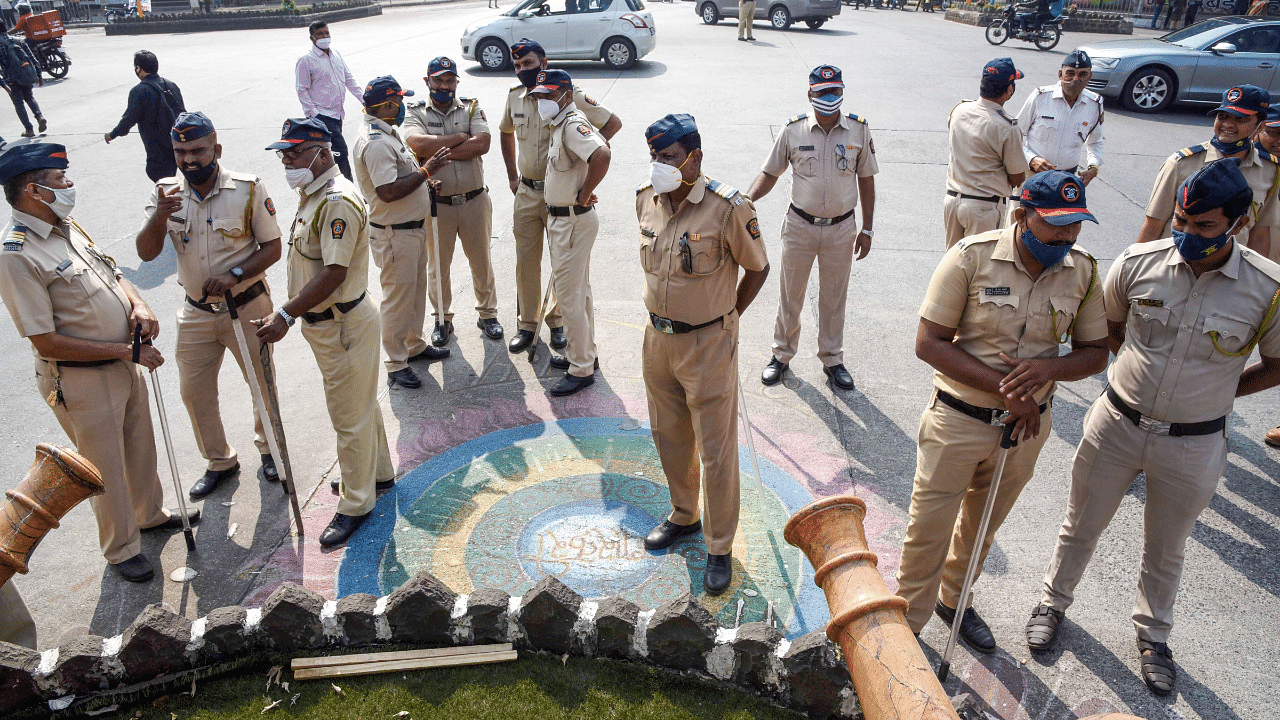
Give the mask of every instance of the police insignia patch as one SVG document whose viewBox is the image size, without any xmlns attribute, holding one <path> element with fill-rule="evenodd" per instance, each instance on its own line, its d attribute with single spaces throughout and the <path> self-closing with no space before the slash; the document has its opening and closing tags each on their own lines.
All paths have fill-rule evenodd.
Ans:
<svg viewBox="0 0 1280 720">
<path fill-rule="evenodd" d="M 579 133 L 584 136 L 589 136 L 591 133 L 587 126 L 582 124 L 580 124 L 575 127 Z"/>
<path fill-rule="evenodd" d="M 345 231 L 346 225 L 345 220 L 339 218 L 332 221 L 331 226 L 331 230 L 332 234 L 335 239 L 341 239 Z"/>
<path fill-rule="evenodd" d="M 1061 192 L 1063 199 L 1069 202 L 1075 202 L 1079 196 L 1079 188 L 1074 182 L 1066 182 L 1062 188 Z"/>
<path fill-rule="evenodd" d="M 868 147 L 871 153 L 875 155 L 874 141 L 869 139 L 868 142 Z"/>
<path fill-rule="evenodd" d="M 748 221 L 746 228 L 749 234 L 752 238 L 757 240 L 761 238 L 759 227 L 757 218 L 753 218 Z"/>
<path fill-rule="evenodd" d="M 267 198 L 264 204 L 265 208 L 272 216 L 276 215 L 276 210 L 272 199 Z"/>
<path fill-rule="evenodd" d="M 595 100 L 589 96 L 584 95 L 583 98 L 586 103 L 593 106 L 597 106 L 600 104 Z"/>
</svg>

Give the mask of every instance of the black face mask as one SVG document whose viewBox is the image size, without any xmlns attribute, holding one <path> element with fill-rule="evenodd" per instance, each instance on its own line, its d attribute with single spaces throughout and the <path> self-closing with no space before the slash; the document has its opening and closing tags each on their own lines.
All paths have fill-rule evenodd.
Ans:
<svg viewBox="0 0 1280 720">
<path fill-rule="evenodd" d="M 217 169 L 217 162 L 216 160 L 206 165 L 192 169 L 182 166 L 179 168 L 183 175 L 191 185 L 198 186 L 206 182 L 213 176 Z"/>
<path fill-rule="evenodd" d="M 536 82 L 536 78 L 541 71 L 540 67 L 527 70 L 519 71 L 516 74 L 522 85 L 529 89 L 533 88 Z"/>
</svg>

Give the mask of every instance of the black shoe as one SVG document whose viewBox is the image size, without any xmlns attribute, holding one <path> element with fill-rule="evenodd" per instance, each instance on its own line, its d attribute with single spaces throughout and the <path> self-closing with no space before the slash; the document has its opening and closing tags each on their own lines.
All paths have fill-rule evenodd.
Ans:
<svg viewBox="0 0 1280 720">
<path fill-rule="evenodd" d="M 992 633 L 988 625 L 977 614 L 973 607 L 968 607 L 965 612 L 961 621 L 960 638 L 964 640 L 968 646 L 979 652 L 986 653 L 993 653 L 997 647 Z M 935 613 L 950 627 L 955 617 L 955 609 L 947 607 L 939 600 L 935 606 Z"/>
<path fill-rule="evenodd" d="M 375 486 L 375 491 L 380 492 L 394 488 L 397 481 L 393 478 L 388 480 L 376 481 Z M 330 481 L 331 490 L 337 494 L 340 490 L 340 477 Z"/>
<path fill-rule="evenodd" d="M 368 514 L 357 516 L 350 516 L 339 513 L 335 513 L 334 517 L 319 537 L 319 543 L 322 548 L 328 548 L 345 543 L 364 522 L 368 518 Z"/>
<path fill-rule="evenodd" d="M 394 372 L 388 373 L 387 380 L 388 387 L 393 387 L 398 384 L 406 388 L 413 389 L 421 387 L 422 381 L 412 369 L 412 368 L 406 367 Z"/>
<path fill-rule="evenodd" d="M 140 532 L 146 532 L 166 530 L 174 530 L 183 529 L 182 514 L 181 508 L 171 508 L 166 510 L 169 516 L 166 520 L 156 525 L 145 528 L 140 528 Z M 187 519 L 190 524 L 197 524 L 201 514 L 199 508 L 190 508 L 187 512 Z"/>
<path fill-rule="evenodd" d="M 109 565 L 114 570 L 126 581 L 137 583 L 146 582 L 154 576 L 153 568 L 145 556 L 138 554 L 120 563 Z"/>
<path fill-rule="evenodd" d="M 440 348 L 428 345 L 424 350 L 414 355 L 407 358 L 407 362 L 429 361 L 429 362 L 442 360 L 449 357 L 452 352 L 447 348 Z"/>
<path fill-rule="evenodd" d="M 509 342 L 509 352 L 516 353 L 526 350 L 536 342 L 536 336 L 532 331 L 526 330 L 518 330 L 516 336 Z"/>
<path fill-rule="evenodd" d="M 842 363 L 837 365 L 824 367 L 824 373 L 832 380 L 833 384 L 842 389 L 847 390 L 851 390 L 855 388 L 854 380 Z"/>
<path fill-rule="evenodd" d="M 1065 618 L 1065 613 L 1049 606 L 1041 604 L 1034 608 L 1025 629 L 1025 633 L 1029 649 L 1036 651 L 1048 651 L 1055 641 L 1059 624 Z"/>
<path fill-rule="evenodd" d="M 731 553 L 721 555 L 709 554 L 707 560 L 707 565 L 704 577 L 704 588 L 709 595 L 718 595 L 724 592 L 730 584 L 732 579 Z"/>
<path fill-rule="evenodd" d="M 550 328 L 550 340 L 549 344 L 551 348 L 558 350 L 564 349 L 567 345 L 567 338 L 565 333 L 564 326 Z"/>
<path fill-rule="evenodd" d="M 440 347 L 446 345 L 454 331 L 453 322 L 447 321 L 442 325 L 436 322 L 431 337 L 431 342 L 433 346 Z"/>
<path fill-rule="evenodd" d="M 702 529 L 702 524 L 700 520 L 688 525 L 680 525 L 665 519 L 647 535 L 644 542 L 646 549 L 651 550 L 659 550 L 667 548 L 675 542 L 678 538 L 696 533 Z"/>
<path fill-rule="evenodd" d="M 197 499 L 204 497 L 213 492 L 222 481 L 235 475 L 239 472 L 240 466 L 238 463 L 231 467 L 221 471 L 207 470 L 203 476 L 193 485 L 189 491 L 190 498 Z"/>
<path fill-rule="evenodd" d="M 550 367 L 561 370 L 568 370 L 571 365 L 570 361 L 564 356 L 553 356 L 548 361 L 549 368 Z M 599 369 L 599 361 L 597 356 L 593 363 L 593 369 Z"/>
<path fill-rule="evenodd" d="M 27 138 L 31 138 L 35 137 L 35 132 L 32 128 L 27 128 L 22 134 L 21 132 L 21 137 Z"/>
<path fill-rule="evenodd" d="M 775 385 L 781 381 L 788 368 L 788 364 L 780 361 L 775 357 L 772 357 L 762 374 L 761 379 L 762 383 L 766 386 L 770 386 Z"/>
<path fill-rule="evenodd" d="M 566 373 L 564 377 L 551 388 L 549 392 L 554 396 L 566 396 L 574 394 L 588 387 L 594 383 L 595 379 L 594 373 L 588 376 L 580 377 Z"/>
<path fill-rule="evenodd" d="M 46 119 L 42 117 L 37 117 L 38 127 L 38 131 L 43 134 L 47 129 L 47 123 Z"/>
<path fill-rule="evenodd" d="M 493 340 L 502 340 L 504 333 L 503 329 L 497 318 L 482 318 L 477 321 L 477 327 L 481 329 L 486 337 Z"/>
<path fill-rule="evenodd" d="M 261 454 L 261 464 L 258 475 L 259 479 L 269 482 L 278 482 L 280 478 L 272 455 L 268 454 Z"/>
</svg>

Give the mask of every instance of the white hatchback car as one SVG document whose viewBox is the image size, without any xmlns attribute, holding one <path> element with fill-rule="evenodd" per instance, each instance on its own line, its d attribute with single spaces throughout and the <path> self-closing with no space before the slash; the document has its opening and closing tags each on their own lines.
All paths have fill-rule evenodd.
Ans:
<svg viewBox="0 0 1280 720">
<path fill-rule="evenodd" d="M 642 0 L 525 0 L 498 17 L 469 26 L 461 38 L 462 57 L 479 62 L 486 69 L 496 71 L 510 68 L 509 47 L 519 39 L 527 38 L 540 42 L 550 60 L 602 60 L 612 69 L 628 69 L 656 47 L 656 27 L 651 13 L 646 9 Z M 562 5 L 563 9 L 553 10 L 551 4 Z"/>
</svg>

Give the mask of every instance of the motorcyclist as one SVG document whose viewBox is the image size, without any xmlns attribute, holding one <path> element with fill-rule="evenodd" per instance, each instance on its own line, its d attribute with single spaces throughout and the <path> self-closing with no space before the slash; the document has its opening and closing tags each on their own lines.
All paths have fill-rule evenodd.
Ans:
<svg viewBox="0 0 1280 720">
<path fill-rule="evenodd" d="M 1019 31 L 1026 32 L 1032 30 L 1039 30 L 1041 24 L 1056 17 L 1061 11 L 1064 0 L 1029 0 L 1017 4 L 1018 9 L 1029 9 L 1034 8 L 1034 12 L 1018 14 L 1017 18 Z"/>
<path fill-rule="evenodd" d="M 37 50 L 37 42 L 31 27 L 33 15 L 31 6 L 25 3 L 21 3 L 16 6 L 19 15 L 19 19 L 8 33 L 15 35 L 20 32 L 25 36 L 25 42 L 33 57 L 38 60 L 37 67 L 38 73 L 43 71 L 43 62 L 41 54 Z"/>
</svg>

